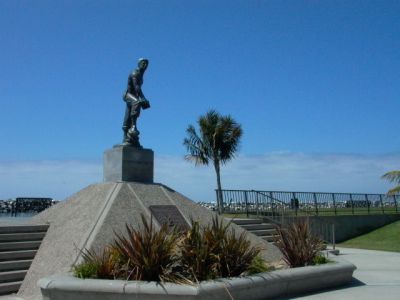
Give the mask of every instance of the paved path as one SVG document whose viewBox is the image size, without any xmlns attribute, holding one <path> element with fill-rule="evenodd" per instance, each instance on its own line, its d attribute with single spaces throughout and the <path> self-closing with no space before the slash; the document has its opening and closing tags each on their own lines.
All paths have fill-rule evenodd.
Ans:
<svg viewBox="0 0 400 300">
<path fill-rule="evenodd" d="M 332 299 L 349 300 L 389 300 L 400 299 L 400 253 L 379 251 L 367 250 L 344 248 L 340 248 L 340 256 L 357 266 L 357 270 L 352 274 L 355 279 L 350 285 L 341 288 L 299 297 L 289 298 L 294 299 L 303 300 L 308 299 L 312 300 L 321 299 L 328 300 Z"/>
</svg>

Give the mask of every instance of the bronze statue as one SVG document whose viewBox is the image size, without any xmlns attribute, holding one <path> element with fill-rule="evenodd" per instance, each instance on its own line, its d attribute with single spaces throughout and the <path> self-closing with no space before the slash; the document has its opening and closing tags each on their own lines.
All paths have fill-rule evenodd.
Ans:
<svg viewBox="0 0 400 300">
<path fill-rule="evenodd" d="M 150 107 L 150 103 L 145 97 L 141 89 L 143 82 L 143 75 L 147 68 L 149 63 L 147 59 L 141 58 L 138 62 L 138 68 L 129 75 L 127 88 L 125 93 L 123 99 L 126 103 L 125 115 L 122 128 L 124 133 L 123 141 L 123 145 L 130 145 L 135 147 L 142 148 L 139 142 L 139 136 L 140 132 L 137 128 L 137 119 L 140 115 L 141 109 L 146 109 Z"/>
</svg>

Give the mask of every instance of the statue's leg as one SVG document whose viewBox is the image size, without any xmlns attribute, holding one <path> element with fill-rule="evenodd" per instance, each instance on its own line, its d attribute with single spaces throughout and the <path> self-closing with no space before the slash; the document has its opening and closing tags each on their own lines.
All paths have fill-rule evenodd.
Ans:
<svg viewBox="0 0 400 300">
<path fill-rule="evenodd" d="M 125 113 L 122 129 L 123 129 L 124 136 L 123 137 L 123 141 L 124 143 L 129 141 L 128 135 L 128 131 L 131 127 L 132 126 L 131 113 L 131 104 L 130 106 L 127 102 Z"/>
<path fill-rule="evenodd" d="M 131 124 L 131 131 L 136 133 L 136 135 L 139 135 L 140 132 L 138 131 L 137 126 L 137 120 L 140 114 L 140 106 L 138 105 L 133 105 L 131 108 L 130 114 Z"/>
<path fill-rule="evenodd" d="M 131 121 L 131 127 L 128 131 L 128 133 L 129 143 L 133 146 L 141 148 L 141 146 L 139 140 L 139 135 L 140 133 L 137 128 L 137 119 L 140 113 L 140 107 L 136 107 L 133 105 L 131 109 L 130 117 Z"/>
</svg>

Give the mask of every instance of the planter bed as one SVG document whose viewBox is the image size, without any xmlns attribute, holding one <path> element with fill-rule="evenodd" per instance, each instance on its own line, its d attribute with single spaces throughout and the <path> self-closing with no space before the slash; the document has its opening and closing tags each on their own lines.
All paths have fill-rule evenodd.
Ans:
<svg viewBox="0 0 400 300">
<path fill-rule="evenodd" d="M 81 279 L 68 275 L 56 275 L 40 279 L 38 283 L 44 300 L 119 300 L 126 299 L 151 300 L 163 299 L 167 300 L 188 299 L 231 299 L 240 300 L 267 299 L 335 287 L 350 282 L 354 271 L 356 267 L 352 264 L 339 258 L 330 256 L 334 262 L 322 265 L 280 270 L 262 273 L 251 276 L 216 280 L 193 285 L 187 285 L 168 283 L 94 279 Z"/>
</svg>

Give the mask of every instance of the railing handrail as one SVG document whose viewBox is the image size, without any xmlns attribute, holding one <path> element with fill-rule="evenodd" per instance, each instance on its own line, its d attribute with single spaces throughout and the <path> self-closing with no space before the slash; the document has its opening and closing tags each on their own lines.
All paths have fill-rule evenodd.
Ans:
<svg viewBox="0 0 400 300">
<path fill-rule="evenodd" d="M 273 193 L 273 191 L 264 192 L 258 191 L 253 191 L 255 192 L 262 195 L 267 197 L 282 204 L 286 206 L 289 206 L 290 204 L 273 197 L 269 195 L 267 195 Z M 297 210 L 304 213 L 309 214 L 309 212 L 299 207 L 295 209 Z M 295 192 L 287 192 L 290 193 L 297 193 Z M 283 215 L 282 208 L 281 210 L 281 211 Z"/>
<path fill-rule="evenodd" d="M 288 204 L 284 202 L 271 196 L 266 194 L 266 193 L 270 193 L 268 192 L 261 191 L 251 190 L 252 191 L 258 194 L 260 194 L 270 199 L 278 202 L 282 204 L 286 205 Z"/>
<path fill-rule="evenodd" d="M 217 189 L 216 191 L 222 198 L 221 204 L 223 210 L 229 210 L 236 213 L 245 210 L 246 214 L 250 212 L 263 213 L 263 212 L 277 216 L 285 214 L 289 215 L 293 213 L 303 215 L 338 214 L 376 213 L 380 210 L 383 214 L 388 213 L 399 213 L 398 203 L 400 195 L 375 194 L 359 193 L 303 192 L 281 191 L 243 190 L 235 189 Z M 223 201 L 229 198 L 229 201 Z"/>
<path fill-rule="evenodd" d="M 338 195 L 355 195 L 366 196 L 364 195 L 378 196 L 382 195 L 387 197 L 400 196 L 400 194 L 398 195 L 390 195 L 383 193 L 366 193 L 336 192 L 317 192 L 297 191 L 291 191 L 271 190 L 253 190 L 255 189 L 250 190 L 230 189 L 221 189 L 221 191 L 240 192 L 246 191 L 250 192 L 267 193 L 271 192 L 274 193 L 281 193 L 310 194 L 322 194 L 329 195 L 333 194 Z M 215 189 L 216 192 L 219 189 Z"/>
</svg>

